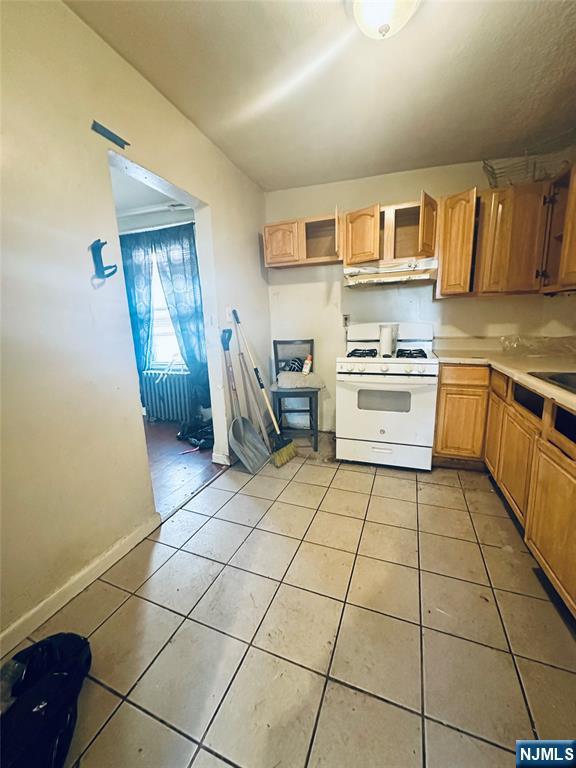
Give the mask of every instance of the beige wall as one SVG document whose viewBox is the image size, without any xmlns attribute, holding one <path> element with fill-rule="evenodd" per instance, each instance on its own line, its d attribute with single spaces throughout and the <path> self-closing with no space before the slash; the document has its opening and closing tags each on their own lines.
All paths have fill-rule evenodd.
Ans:
<svg viewBox="0 0 576 768">
<path fill-rule="evenodd" d="M 12 626 L 116 543 L 154 518 L 154 512 L 122 271 L 96 290 L 91 284 L 92 268 L 87 246 L 97 237 L 107 240 L 106 262 L 121 264 L 107 157 L 110 144 L 89 129 L 94 118 L 132 142 L 125 155 L 207 203 L 198 216 L 198 247 L 205 298 L 207 334 L 214 399 L 223 402 L 222 375 L 218 337 L 227 304 L 238 305 L 261 360 L 269 351 L 268 292 L 258 253 L 258 237 L 264 214 L 263 193 L 201 133 L 65 6 L 58 2 L 4 2 L 3 8 L 3 178 L 2 517 L 2 628 Z M 227 451 L 223 418 L 218 425 L 218 451 Z"/>
<path fill-rule="evenodd" d="M 338 266 L 268 269 L 272 338 L 315 337 L 315 369 L 323 378 L 327 388 L 321 399 L 321 429 L 334 429 L 335 357 L 343 354 L 345 338 L 342 315 L 349 314 L 351 322 L 367 322 L 375 320 L 433 322 L 436 337 L 493 337 L 518 333 L 559 336 L 576 333 L 576 296 L 541 297 L 529 296 L 494 298 L 433 300 L 432 285 L 414 286 L 407 285 L 350 289 L 342 285 L 342 268 Z M 373 203 L 390 204 L 419 199 L 421 188 L 436 197 L 461 191 L 474 185 L 485 189 L 488 185 L 480 163 L 468 163 L 273 192 L 266 193 L 266 222 L 296 217 L 322 215 L 331 211 L 356 209 Z"/>
</svg>

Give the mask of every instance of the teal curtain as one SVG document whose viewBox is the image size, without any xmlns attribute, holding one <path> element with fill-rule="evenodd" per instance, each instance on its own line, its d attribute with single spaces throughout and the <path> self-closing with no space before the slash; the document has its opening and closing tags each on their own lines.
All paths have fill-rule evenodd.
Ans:
<svg viewBox="0 0 576 768">
<path fill-rule="evenodd" d="M 194 224 L 185 224 L 151 232 L 153 243 L 153 252 L 157 262 L 158 269 L 168 308 L 178 341 L 182 356 L 190 372 L 198 383 L 206 373 L 206 356 L 203 311 L 195 238 Z"/>
<path fill-rule="evenodd" d="M 208 386 L 203 310 L 195 238 L 194 223 L 189 223 L 160 229 L 124 235 L 120 237 L 135 342 L 140 371 L 145 370 L 150 362 L 151 338 L 151 324 L 150 315 L 152 259 L 156 261 L 168 308 L 182 356 L 197 385 L 204 388 Z"/>
<path fill-rule="evenodd" d="M 149 367 L 152 345 L 151 289 L 152 273 L 152 253 L 146 238 L 142 238 L 141 233 L 121 235 L 120 239 L 125 283 L 130 315 L 132 333 L 138 371 L 141 373 Z"/>
</svg>

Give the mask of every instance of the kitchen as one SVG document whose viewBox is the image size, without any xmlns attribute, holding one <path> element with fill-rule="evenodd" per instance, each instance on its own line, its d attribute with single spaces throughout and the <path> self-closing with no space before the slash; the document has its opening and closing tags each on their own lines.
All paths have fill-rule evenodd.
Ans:
<svg viewBox="0 0 576 768">
<path fill-rule="evenodd" d="M 497 187 L 480 163 L 416 171 L 296 190 L 268 193 L 267 217 L 289 223 L 269 224 L 264 231 L 264 257 L 269 269 L 273 337 L 281 337 L 290 323 L 292 335 L 316 333 L 316 349 L 325 345 L 336 352 L 337 366 L 325 353 L 317 362 L 327 384 L 320 423 L 330 430 L 335 422 L 337 459 L 427 470 L 434 466 L 480 469 L 486 465 L 523 528 L 532 508 L 525 541 L 571 610 L 576 614 L 576 571 L 572 563 L 575 549 L 573 511 L 576 506 L 575 428 L 576 394 L 572 375 L 576 369 L 576 171 L 570 170 L 571 149 L 557 179 L 534 183 L 528 176 L 516 184 Z M 281 234 L 292 224 L 287 216 L 307 214 L 300 228 L 310 233 L 309 216 L 319 215 L 314 206 L 334 204 L 331 236 L 323 242 L 325 266 L 307 264 L 308 246 L 315 253 L 314 235 L 294 237 L 292 251 Z M 400 377 L 414 381 L 413 400 L 361 410 L 360 397 L 368 390 L 360 383 L 347 395 L 341 382 L 357 380 L 373 390 L 385 386 L 399 397 Z M 410 205 L 398 196 L 410 194 L 420 202 L 419 216 L 411 222 L 412 240 L 390 231 L 390 219 Z M 295 296 L 307 296 L 306 312 L 295 319 L 286 309 Z M 379 205 L 348 214 L 341 204 L 364 205 L 369 196 L 384 198 Z M 397 359 L 401 347 L 424 347 L 424 359 Z M 382 331 L 392 323 L 394 338 L 382 344 Z M 406 247 L 399 259 L 390 247 L 391 241 Z M 542 496 L 553 486 L 563 503 Z M 433 190 L 439 201 L 425 193 L 416 194 L 419 185 Z M 454 193 L 455 188 L 474 183 L 470 193 Z M 434 380 L 429 396 L 417 389 Z M 398 328 L 403 328 L 408 338 L 397 343 Z M 281 258 L 274 252 L 275 242 L 285 247 Z M 382 435 L 394 423 L 396 438 Z M 361 359 L 358 347 L 369 350 Z M 429 325 L 403 321 L 427 320 Z"/>
<path fill-rule="evenodd" d="M 67 763 L 97 768 L 225 768 L 400 766 L 404 768 L 507 768 L 520 742 L 571 739 L 576 727 L 576 392 L 576 103 L 576 5 L 545 0 L 534 3 L 338 0 L 330 3 L 89 1 L 3 3 L 3 84 L 9 152 L 3 169 L 5 261 L 3 429 L 3 661 L 62 631 L 88 638 L 93 662 L 78 699 L 78 720 Z M 159 510 L 152 494 L 110 164 L 176 202 L 185 196 L 193 210 L 196 284 L 201 290 L 214 439 L 208 480 L 198 489 L 184 472 L 176 504 Z M 284 413 L 285 460 L 269 461 L 275 437 L 259 392 L 260 382 L 276 404 L 283 399 L 279 374 L 315 378 L 306 414 Z M 110 280 L 93 281 L 90 243 L 101 242 Z M 229 430 L 240 423 L 258 443 L 257 461 L 242 452 L 242 433 Z M 278 342 L 306 348 L 279 361 Z M 371 10 L 394 14 L 370 27 Z"/>
</svg>

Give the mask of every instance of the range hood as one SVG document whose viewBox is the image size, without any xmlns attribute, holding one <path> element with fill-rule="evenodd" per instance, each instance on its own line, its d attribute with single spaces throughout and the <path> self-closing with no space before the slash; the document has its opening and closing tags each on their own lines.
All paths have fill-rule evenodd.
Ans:
<svg viewBox="0 0 576 768">
<path fill-rule="evenodd" d="M 433 281 L 437 280 L 438 262 L 437 258 L 421 258 L 417 259 L 405 260 L 396 264 L 380 261 L 374 266 L 344 267 L 344 274 L 345 286 L 350 287 L 356 287 L 382 284 L 399 283 L 418 281 Z"/>
</svg>

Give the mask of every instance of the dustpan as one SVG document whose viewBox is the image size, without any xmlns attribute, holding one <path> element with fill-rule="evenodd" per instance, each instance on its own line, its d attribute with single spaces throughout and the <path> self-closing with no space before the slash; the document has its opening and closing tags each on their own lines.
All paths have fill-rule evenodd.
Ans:
<svg viewBox="0 0 576 768">
<path fill-rule="evenodd" d="M 245 468 L 252 474 L 256 474 L 269 460 L 271 455 L 262 439 L 250 421 L 241 415 L 240 406 L 230 354 L 229 346 L 232 333 L 231 329 L 222 329 L 221 340 L 224 352 L 229 390 L 230 391 L 234 418 L 229 428 L 229 445 Z"/>
</svg>

